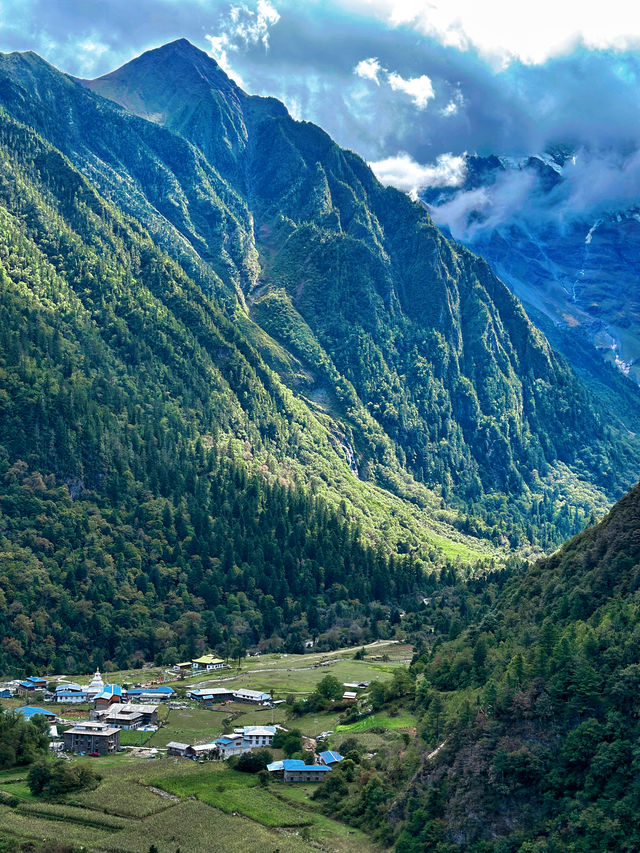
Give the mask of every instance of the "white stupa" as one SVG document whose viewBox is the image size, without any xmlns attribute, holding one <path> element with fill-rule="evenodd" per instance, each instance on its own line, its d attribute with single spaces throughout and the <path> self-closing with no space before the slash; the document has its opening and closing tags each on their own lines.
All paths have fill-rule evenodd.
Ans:
<svg viewBox="0 0 640 853">
<path fill-rule="evenodd" d="M 105 686 L 98 668 L 97 669 L 89 686 L 86 691 L 89 697 L 94 697 L 103 692 Z"/>
</svg>

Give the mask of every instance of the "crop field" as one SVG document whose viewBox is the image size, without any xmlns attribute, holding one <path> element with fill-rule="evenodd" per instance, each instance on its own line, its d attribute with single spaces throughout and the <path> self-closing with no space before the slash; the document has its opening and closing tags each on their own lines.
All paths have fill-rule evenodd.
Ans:
<svg viewBox="0 0 640 853">
<path fill-rule="evenodd" d="M 147 853 L 151 844 L 156 844 L 160 853 L 174 853 L 178 847 L 185 853 L 207 853 L 221 849 L 235 853 L 270 853 L 277 848 L 282 853 L 301 853 L 318 846 L 327 853 L 372 853 L 375 849 L 364 834 L 320 814 L 302 799 L 298 802 L 283 795 L 294 785 L 271 784 L 267 789 L 259 787 L 255 776 L 231 770 L 221 763 L 198 764 L 178 759 L 142 760 L 123 755 L 95 759 L 92 765 L 104 777 L 96 790 L 68 795 L 65 802 L 48 803 L 28 796 L 15 808 L 0 806 L 0 824 L 3 834 L 24 840 L 37 839 L 81 846 L 100 853 Z M 14 772 L 0 774 L 0 791 L 15 792 L 27 775 Z"/>
<path fill-rule="evenodd" d="M 240 813 L 268 827 L 297 827 L 311 824 L 310 816 L 278 800 L 268 789 L 259 787 L 257 777 L 251 774 L 241 773 L 227 769 L 215 762 L 209 769 L 194 773 L 184 773 L 156 779 L 153 784 L 183 798 L 194 797 L 227 813 Z"/>
<path fill-rule="evenodd" d="M 395 716 L 391 716 L 386 713 L 375 714 L 353 723 L 345 725 L 338 725 L 335 730 L 338 733 L 348 733 L 363 732 L 372 729 L 380 728 L 393 730 L 410 728 L 416 725 L 416 717 L 406 712 L 404 712 Z"/>
</svg>

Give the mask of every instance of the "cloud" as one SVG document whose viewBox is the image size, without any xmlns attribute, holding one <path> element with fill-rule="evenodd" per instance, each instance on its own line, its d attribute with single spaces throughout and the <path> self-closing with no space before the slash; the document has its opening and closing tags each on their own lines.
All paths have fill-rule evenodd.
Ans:
<svg viewBox="0 0 640 853">
<path fill-rule="evenodd" d="M 376 57 L 372 57 L 358 62 L 354 69 L 355 76 L 373 81 L 380 87 L 380 78 L 382 74 L 393 91 L 400 91 L 408 95 L 419 109 L 424 109 L 429 101 L 435 96 L 431 80 L 427 75 L 422 75 L 405 79 L 397 72 L 391 72 L 384 68 Z"/>
<path fill-rule="evenodd" d="M 260 43 L 268 49 L 270 28 L 280 20 L 280 14 L 268 0 L 258 0 L 255 11 L 244 5 L 232 6 L 229 15 L 228 31 L 231 39 L 244 44 L 245 46 Z"/>
<path fill-rule="evenodd" d="M 542 64 L 550 58 L 568 54 L 580 44 L 590 49 L 623 51 L 637 48 L 640 43 L 640 9 L 626 0 L 611 0 L 607 3 L 559 3 L 554 0 L 540 0 L 533 6 L 525 8 L 512 0 L 485 0 L 481 4 L 474 0 L 430 0 L 426 3 L 421 0 L 355 0 L 346 4 L 350 9 L 368 10 L 394 26 L 407 25 L 447 46 L 462 50 L 473 49 L 503 65 L 518 61 L 528 64 Z"/>
<path fill-rule="evenodd" d="M 379 86 L 379 76 L 382 70 L 383 70 L 378 59 L 374 57 L 362 60 L 354 67 L 354 73 L 361 78 L 371 80 Z"/>
<path fill-rule="evenodd" d="M 434 219 L 440 226 L 447 226 L 456 239 L 471 242 L 498 229 L 510 226 L 563 229 L 567 224 L 585 221 L 585 242 L 590 243 L 598 219 L 625 214 L 637 215 L 640 196 L 640 147 L 625 154 L 615 149 L 597 151 L 581 148 L 561 166 L 553 164 L 557 176 L 551 185 L 540 166 L 532 166 L 528 160 L 522 163 L 504 161 L 492 176 L 485 174 L 485 183 L 479 188 L 464 186 L 454 180 L 440 184 L 455 191 L 443 194 L 444 201 L 429 205 Z"/>
<path fill-rule="evenodd" d="M 405 79 L 395 72 L 388 75 L 388 80 L 389 84 L 394 91 L 401 91 L 410 96 L 419 109 L 424 109 L 429 101 L 434 97 L 434 90 L 430 79 L 427 75 L 422 75 L 418 77 Z"/>
<path fill-rule="evenodd" d="M 244 88 L 245 84 L 240 73 L 232 67 L 230 55 L 252 46 L 261 45 L 266 51 L 269 46 L 270 28 L 280 20 L 280 15 L 276 8 L 267 0 L 259 0 L 254 10 L 243 4 L 231 6 L 227 16 L 221 16 L 218 26 L 219 35 L 206 34 L 205 39 L 210 43 L 210 53 L 224 71 L 240 86 Z"/>
<path fill-rule="evenodd" d="M 461 91 L 458 89 L 454 94 L 453 98 L 439 111 L 440 115 L 444 117 L 454 116 L 464 107 L 465 101 Z"/>
<path fill-rule="evenodd" d="M 457 193 L 451 200 L 441 205 L 430 207 L 434 221 L 441 226 L 446 225 L 455 239 L 463 241 L 472 241 L 480 232 L 493 230 L 518 218 L 523 219 L 523 212 L 531 213 L 530 207 L 536 188 L 536 176 L 528 171 L 516 171 L 500 175 L 492 186 L 486 186 Z"/>
<path fill-rule="evenodd" d="M 390 185 L 409 193 L 414 198 L 424 189 L 434 187 L 452 187 L 459 186 L 464 181 L 466 169 L 465 157 L 455 156 L 449 153 L 440 155 L 434 164 L 421 165 L 405 152 L 401 152 L 397 155 L 374 162 L 368 164 L 381 182 L 386 185 Z"/>
</svg>

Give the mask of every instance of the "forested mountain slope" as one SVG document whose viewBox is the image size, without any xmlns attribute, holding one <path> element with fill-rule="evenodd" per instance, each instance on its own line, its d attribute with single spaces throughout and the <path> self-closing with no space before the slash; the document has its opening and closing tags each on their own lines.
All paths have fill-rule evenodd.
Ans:
<svg viewBox="0 0 640 853">
<path fill-rule="evenodd" d="M 416 751 L 405 757 L 404 776 L 395 766 L 376 777 L 378 830 L 401 853 L 420 851 L 549 851 L 636 851 L 640 845 L 637 805 L 640 795 L 638 694 L 640 679 L 640 487 L 635 487 L 600 524 L 585 531 L 549 558 L 510 579 L 496 599 L 491 584 L 473 583 L 460 595 L 472 622 L 453 642 L 432 641 L 424 632 L 425 644 L 413 661 L 415 708 L 421 715 Z M 357 816 L 362 794 L 354 785 L 341 807 L 345 816 Z M 443 606 L 438 594 L 424 620 L 426 628 Z"/>
<path fill-rule="evenodd" d="M 6 56 L 0 69 L 0 99 L 7 110 L 45 135 L 113 200 L 138 219 L 220 305 L 292 389 L 339 421 L 357 475 L 407 496 L 405 471 L 475 518 L 463 526 L 515 544 L 529 540 L 547 546 L 581 527 L 593 506 L 601 506 L 635 479 L 635 452 L 626 449 L 615 416 L 601 416 L 586 391 L 529 322 L 518 304 L 482 261 L 444 240 L 422 207 L 395 190 L 383 188 L 359 157 L 336 146 L 317 126 L 293 121 L 279 101 L 245 95 L 206 54 L 182 40 L 146 54 L 110 75 L 82 86 L 31 54 Z M 127 112 L 87 90 L 86 86 L 123 104 Z"/>
<path fill-rule="evenodd" d="M 210 299 L 137 226 L 101 199 L 63 156 L 26 127 L 1 114 L 0 119 L 0 622 L 2 673 L 36 668 L 85 671 L 96 664 L 126 666 L 137 660 L 173 661 L 207 646 L 224 646 L 230 636 L 245 646 L 276 634 L 298 649 L 301 629 L 324 630 L 333 624 L 332 604 L 345 601 L 356 615 L 368 601 L 397 601 L 417 587 L 424 564 L 410 556 L 393 559 L 381 546 L 367 546 L 347 507 L 331 508 L 319 488 L 315 497 L 294 468 L 284 469 L 275 460 L 280 444 L 312 457 L 310 472 L 340 464 L 325 426 L 289 394 Z"/>
<path fill-rule="evenodd" d="M 319 128 L 291 120 L 281 103 L 242 94 L 207 55 L 182 40 L 150 53 L 92 87 L 124 102 L 126 110 L 29 53 L 0 57 L 0 300 L 0 446 L 1 626 L 4 652 L 0 667 L 86 669 L 103 662 L 171 661 L 207 644 L 222 648 L 231 634 L 247 645 L 273 636 L 298 649 L 301 637 L 343 623 L 375 624 L 369 605 L 414 599 L 432 568 L 450 556 L 472 561 L 497 555 L 495 545 L 548 544 L 574 529 L 633 478 L 635 440 L 603 413 L 483 261 L 444 240 L 422 206 L 379 184 L 360 158 L 337 147 Z"/>
</svg>

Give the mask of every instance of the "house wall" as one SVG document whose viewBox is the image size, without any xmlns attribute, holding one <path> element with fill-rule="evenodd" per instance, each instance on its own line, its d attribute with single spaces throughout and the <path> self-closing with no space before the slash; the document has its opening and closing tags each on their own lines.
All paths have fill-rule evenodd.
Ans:
<svg viewBox="0 0 640 853">
<path fill-rule="evenodd" d="M 284 770 L 284 782 L 321 782 L 324 778 L 325 774 L 311 771 L 293 770 Z"/>
<path fill-rule="evenodd" d="M 109 752 L 120 748 L 120 738 L 119 733 L 108 735 L 103 735 L 89 732 L 80 734 L 76 733 L 64 732 L 64 745 L 65 751 L 78 752 L 97 752 L 101 754 L 106 754 Z"/>
</svg>

